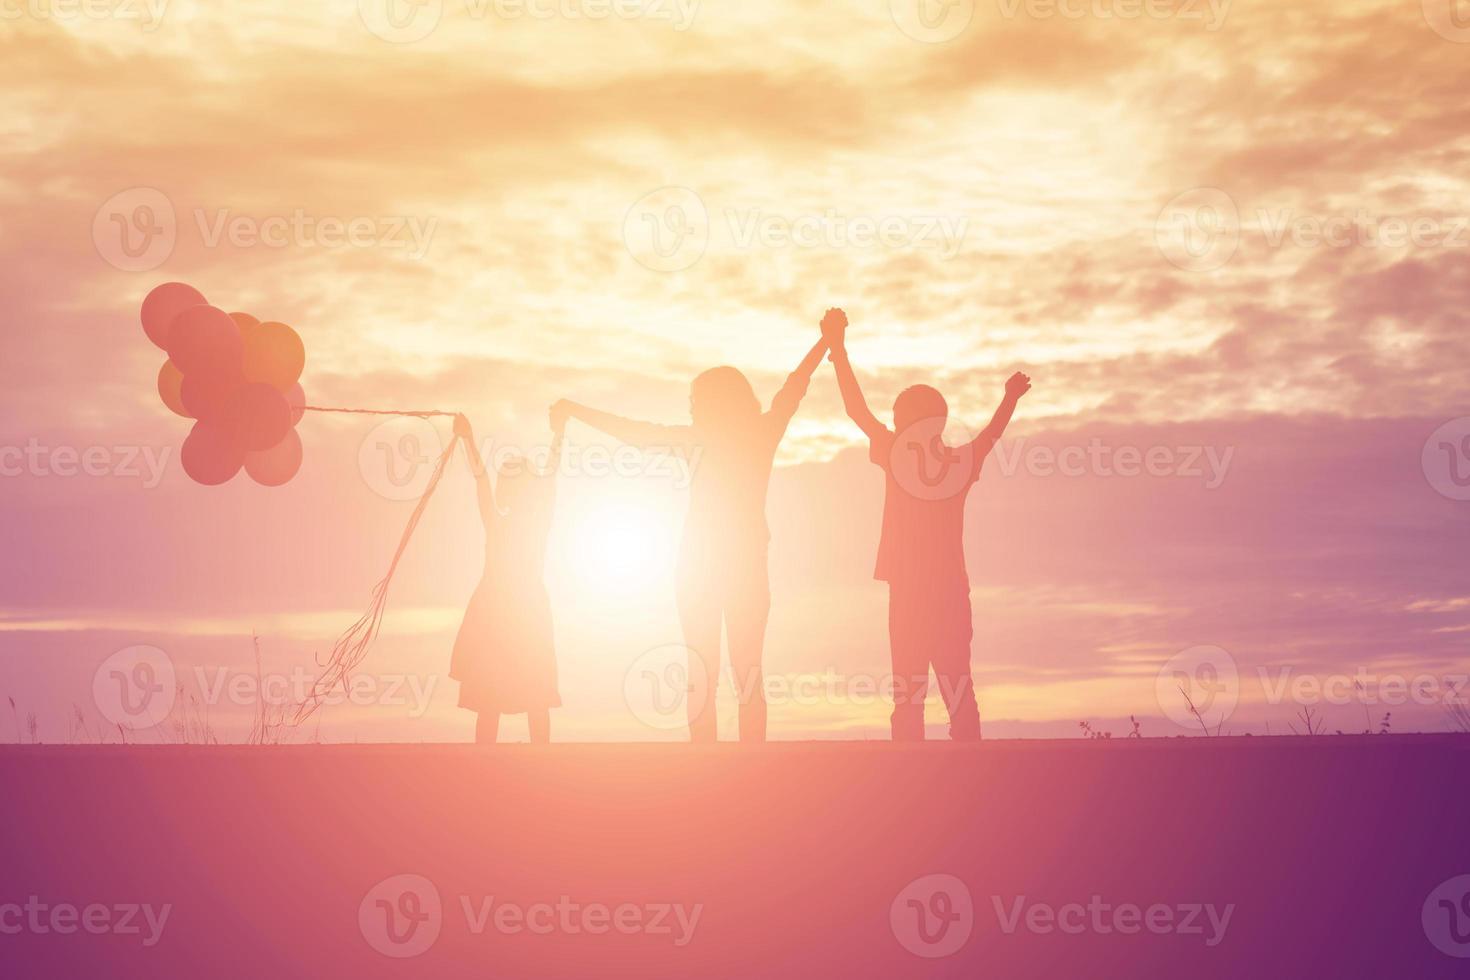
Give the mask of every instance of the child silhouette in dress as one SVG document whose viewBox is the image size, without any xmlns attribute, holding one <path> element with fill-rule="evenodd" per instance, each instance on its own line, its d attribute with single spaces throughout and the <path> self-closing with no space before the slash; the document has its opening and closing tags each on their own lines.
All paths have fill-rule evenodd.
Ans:
<svg viewBox="0 0 1470 980">
<path fill-rule="evenodd" d="M 546 743 L 550 740 L 549 708 L 560 706 L 550 603 L 544 583 L 544 563 L 555 498 L 556 479 L 565 419 L 554 415 L 552 452 L 546 469 L 538 474 L 524 456 L 512 456 L 500 463 L 494 487 L 476 446 L 470 421 L 463 415 L 455 417 L 454 432 L 463 442 L 478 489 L 479 508 L 485 532 L 484 574 L 469 604 L 456 639 L 449 675 L 460 683 L 459 705 L 477 713 L 476 736 L 477 743 L 495 743 L 501 714 L 527 713 L 531 742 Z"/>
</svg>

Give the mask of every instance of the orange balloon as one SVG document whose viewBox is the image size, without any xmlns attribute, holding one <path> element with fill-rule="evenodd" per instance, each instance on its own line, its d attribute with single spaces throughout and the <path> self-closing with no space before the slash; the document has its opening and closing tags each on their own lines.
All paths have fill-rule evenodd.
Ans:
<svg viewBox="0 0 1470 980">
<path fill-rule="evenodd" d="M 245 331 L 244 370 L 246 380 L 268 384 L 282 391 L 289 389 L 299 378 L 304 366 L 305 357 L 304 344 L 295 330 L 283 323 L 267 321 Z"/>
<path fill-rule="evenodd" d="M 245 453 L 244 467 L 248 475 L 259 484 L 272 487 L 282 485 L 290 481 L 299 470 L 302 462 L 303 449 L 298 433 L 293 429 L 277 444 L 269 449 Z"/>
<path fill-rule="evenodd" d="M 193 418 L 184 406 L 181 393 L 183 378 L 182 372 L 170 360 L 166 360 L 160 369 L 157 379 L 157 390 L 165 406 L 180 417 Z"/>
<path fill-rule="evenodd" d="M 261 322 L 255 317 L 247 313 L 241 312 L 231 312 L 229 315 L 239 328 L 243 337 L 249 333 L 252 329 L 259 326 Z"/>
</svg>

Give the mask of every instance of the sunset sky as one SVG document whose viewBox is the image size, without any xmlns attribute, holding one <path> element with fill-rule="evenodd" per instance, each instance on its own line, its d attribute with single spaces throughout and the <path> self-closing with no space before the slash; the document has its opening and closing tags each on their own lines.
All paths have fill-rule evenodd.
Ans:
<svg viewBox="0 0 1470 980">
<path fill-rule="evenodd" d="M 160 405 L 153 382 L 164 356 L 141 332 L 137 305 L 156 283 L 182 279 L 223 307 L 293 324 L 307 344 L 304 384 L 311 405 L 464 411 L 494 446 L 544 447 L 547 405 L 561 396 L 655 421 L 687 421 L 689 379 L 717 363 L 741 367 L 766 401 L 812 343 L 827 306 L 849 312 L 851 357 L 880 418 L 909 383 L 939 386 L 960 429 L 984 426 L 1014 369 L 1035 382 L 968 504 L 967 549 L 976 615 L 975 672 L 986 736 L 1070 736 L 1083 719 L 1120 737 L 1134 714 L 1148 736 L 1199 733 L 1159 675 L 1181 652 L 1218 647 L 1239 672 L 1228 732 L 1282 732 L 1309 705 L 1334 729 L 1447 730 L 1450 717 L 1435 697 L 1316 700 L 1290 679 L 1433 680 L 1441 691 L 1470 675 L 1470 101 L 1470 10 L 1451 1 L 856 0 L 852 2 L 636 0 L 269 2 L 0 0 L 0 242 L 4 571 L 0 623 L 2 740 L 24 738 L 30 712 L 44 741 L 73 739 L 78 712 L 100 732 L 93 675 L 114 652 L 140 643 L 165 650 L 187 689 L 254 674 L 253 630 L 269 673 L 305 672 L 358 615 L 389 560 L 449 423 L 307 415 L 303 472 L 285 488 L 196 486 L 176 463 L 188 424 Z M 862 690 L 888 666 L 885 587 L 871 578 L 883 488 L 824 363 L 782 447 L 769 501 L 773 603 L 764 664 L 778 683 L 824 677 L 814 696 L 772 697 L 773 738 L 887 738 L 887 704 Z M 669 460 L 585 454 L 600 439 L 574 424 L 549 561 L 564 706 L 553 717 L 558 740 L 678 739 L 626 694 L 680 642 L 671 573 L 686 494 Z M 467 740 L 473 724 L 447 675 L 452 639 L 484 557 L 472 481 L 457 459 L 397 570 L 382 638 L 362 668 L 380 695 L 326 708 L 301 739 Z M 220 739 L 243 738 L 252 706 L 224 696 L 208 710 Z"/>
</svg>

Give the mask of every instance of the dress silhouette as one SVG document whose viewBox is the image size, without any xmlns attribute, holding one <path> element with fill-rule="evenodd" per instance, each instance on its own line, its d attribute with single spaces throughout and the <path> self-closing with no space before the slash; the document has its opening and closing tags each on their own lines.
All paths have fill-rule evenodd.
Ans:
<svg viewBox="0 0 1470 980">
<path fill-rule="evenodd" d="M 722 366 L 700 373 L 690 386 L 691 425 L 664 425 L 626 419 L 573 402 L 559 403 L 559 410 L 630 445 L 687 453 L 693 469 L 690 501 L 679 553 L 676 598 L 685 645 L 690 650 L 688 712 L 691 741 L 708 742 L 717 739 L 715 695 L 719 675 L 722 625 L 728 642 L 729 658 L 739 701 L 739 736 L 742 741 L 764 741 L 767 715 L 761 659 L 770 603 L 767 552 L 770 537 L 764 510 L 775 453 L 825 351 L 825 339 L 811 349 L 764 412 L 747 378 L 734 367 Z"/>
<path fill-rule="evenodd" d="M 522 456 L 502 462 L 494 488 L 476 447 L 469 421 L 460 415 L 455 421 L 455 434 L 462 437 L 477 483 L 479 508 L 485 532 L 485 560 L 482 578 L 470 601 L 454 645 L 449 675 L 460 683 L 459 705 L 477 713 L 476 742 L 495 742 L 501 714 L 527 713 L 532 742 L 549 742 L 549 708 L 560 706 L 551 609 L 544 581 L 545 552 L 553 514 L 561 433 L 558 427 L 547 472 L 537 474 Z"/>
</svg>

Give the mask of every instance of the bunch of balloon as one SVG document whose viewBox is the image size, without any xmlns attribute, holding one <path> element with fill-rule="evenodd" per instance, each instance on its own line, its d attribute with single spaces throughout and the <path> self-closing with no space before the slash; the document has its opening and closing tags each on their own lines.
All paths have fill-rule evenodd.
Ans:
<svg viewBox="0 0 1470 980">
<path fill-rule="evenodd" d="M 305 396 L 299 381 L 306 357 L 300 336 L 283 322 L 263 322 L 245 313 L 229 313 L 209 304 L 201 292 L 183 283 L 169 282 L 152 289 L 142 303 L 141 322 L 147 337 L 169 355 L 157 376 L 157 390 L 164 404 L 177 415 L 196 420 L 179 453 L 185 472 L 200 485 L 222 485 L 243 469 L 255 482 L 267 486 L 282 486 L 295 476 L 302 463 L 302 444 L 294 427 L 305 412 Z"/>
</svg>

